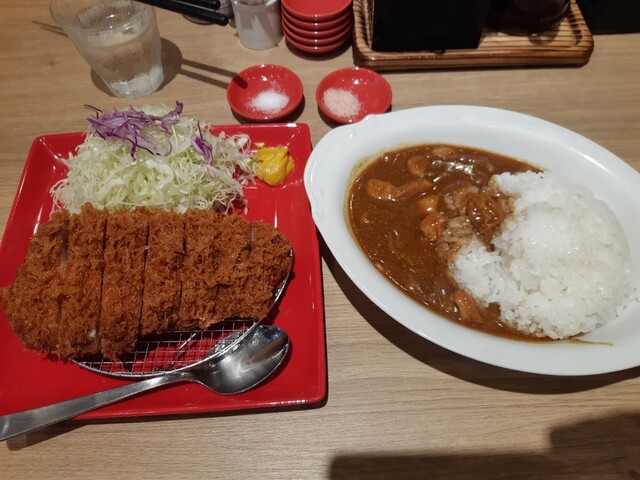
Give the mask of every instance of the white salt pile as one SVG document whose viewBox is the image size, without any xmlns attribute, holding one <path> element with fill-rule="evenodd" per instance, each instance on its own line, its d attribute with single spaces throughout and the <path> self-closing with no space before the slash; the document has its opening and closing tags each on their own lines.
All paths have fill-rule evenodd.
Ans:
<svg viewBox="0 0 640 480">
<path fill-rule="evenodd" d="M 359 101 L 355 94 L 346 89 L 330 88 L 323 93 L 323 101 L 326 107 L 334 114 L 339 117 L 346 118 L 354 117 L 360 113 L 361 106 Z"/>
<path fill-rule="evenodd" d="M 269 114 L 275 114 L 283 110 L 289 102 L 289 96 L 275 90 L 266 90 L 259 93 L 259 94 L 252 98 L 250 105 L 253 110 Z"/>
<path fill-rule="evenodd" d="M 629 245 L 621 225 L 607 205 L 585 188 L 552 175 L 529 172 L 494 176 L 492 180 L 498 189 L 514 199 L 514 212 L 505 221 L 500 235 L 491 241 L 496 250 L 489 252 L 480 241 L 474 241 L 460 250 L 451 268 L 455 280 L 482 305 L 498 303 L 504 321 L 523 332 L 559 339 L 587 332 L 616 317 L 632 297 L 630 266 L 631 258 Z"/>
</svg>

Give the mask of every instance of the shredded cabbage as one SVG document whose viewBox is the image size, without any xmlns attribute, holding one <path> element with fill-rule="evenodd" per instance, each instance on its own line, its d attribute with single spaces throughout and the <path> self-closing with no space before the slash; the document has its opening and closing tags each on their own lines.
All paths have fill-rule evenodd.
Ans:
<svg viewBox="0 0 640 480">
<path fill-rule="evenodd" d="M 189 208 L 210 209 L 228 212 L 238 205 L 247 207 L 242 188 L 256 179 L 257 163 L 252 160 L 250 138 L 243 134 L 231 136 L 222 133 L 218 136 L 211 134 L 209 125 L 186 115 L 180 115 L 182 105 L 178 103 L 176 109 L 172 110 L 163 105 L 141 107 L 144 112 L 158 117 L 156 122 L 149 122 L 147 117 L 139 133 L 153 137 L 166 130 L 169 144 L 162 154 L 157 153 L 159 149 L 146 149 L 144 145 L 135 145 L 126 136 L 104 135 L 94 130 L 89 132 L 75 155 L 71 153 L 65 162 L 69 169 L 67 177 L 56 183 L 51 190 L 55 204 L 77 214 L 85 202 L 102 209 L 131 208 L 141 206 L 182 212 Z M 141 113 L 131 108 L 108 115 L 123 117 Z M 178 120 L 174 122 L 161 122 L 170 114 L 174 119 L 177 111 Z"/>
</svg>

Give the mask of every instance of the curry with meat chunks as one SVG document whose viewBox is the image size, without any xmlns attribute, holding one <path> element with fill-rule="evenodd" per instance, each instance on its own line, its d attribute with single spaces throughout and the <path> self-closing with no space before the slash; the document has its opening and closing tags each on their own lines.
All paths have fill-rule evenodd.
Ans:
<svg viewBox="0 0 640 480">
<path fill-rule="evenodd" d="M 501 323 L 498 305 L 481 308 L 470 295 L 458 287 L 450 272 L 449 265 L 458 250 L 473 237 L 479 238 L 489 249 L 491 240 L 512 208 L 510 199 L 491 186 L 490 177 L 506 172 L 540 171 L 533 166 L 518 160 L 490 152 L 461 146 L 437 144 L 413 146 L 387 152 L 362 167 L 355 175 L 347 199 L 346 212 L 354 238 L 377 269 L 408 295 L 439 314 L 469 326 L 489 332 L 517 338 L 531 338 Z"/>
</svg>

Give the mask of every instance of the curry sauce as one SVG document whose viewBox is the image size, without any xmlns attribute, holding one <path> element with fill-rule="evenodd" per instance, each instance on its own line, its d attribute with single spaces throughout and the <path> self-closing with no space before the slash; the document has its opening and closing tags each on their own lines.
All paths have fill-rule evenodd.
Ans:
<svg viewBox="0 0 640 480">
<path fill-rule="evenodd" d="M 501 323 L 498 305 L 480 308 L 473 299 L 457 285 L 450 273 L 449 264 L 456 252 L 474 236 L 491 248 L 490 241 L 499 231 L 501 224 L 511 210 L 510 199 L 491 187 L 490 177 L 506 172 L 540 171 L 536 167 L 515 159 L 487 151 L 452 145 L 434 144 L 413 146 L 386 152 L 363 167 L 354 178 L 347 198 L 346 211 L 353 236 L 361 248 L 378 270 L 406 294 L 435 312 L 447 318 L 484 331 L 511 337 L 535 340 Z"/>
</svg>

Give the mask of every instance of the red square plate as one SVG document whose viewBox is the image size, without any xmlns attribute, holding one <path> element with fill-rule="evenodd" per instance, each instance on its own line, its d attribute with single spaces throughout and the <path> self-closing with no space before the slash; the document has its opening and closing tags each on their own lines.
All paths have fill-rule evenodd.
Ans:
<svg viewBox="0 0 640 480">
<path fill-rule="evenodd" d="M 264 220 L 278 227 L 292 244 L 295 254 L 293 275 L 273 322 L 287 331 L 291 340 L 290 355 L 276 375 L 258 387 L 242 394 L 227 396 L 216 394 L 197 384 L 182 384 L 152 392 L 84 414 L 81 418 L 105 418 L 231 411 L 310 406 L 325 400 L 327 384 L 326 355 L 321 270 L 318 241 L 303 183 L 303 171 L 312 146 L 307 124 L 222 125 L 213 129 L 215 134 L 223 131 L 228 134 L 247 133 L 254 142 L 264 142 L 267 146 L 287 145 L 296 163 L 292 173 L 283 184 L 274 188 L 262 183 L 245 190 L 248 201 L 248 218 Z M 27 351 L 12 331 L 4 313 L 0 311 L 0 416 L 69 399 L 126 384 L 126 380 L 115 379 L 87 371 L 72 363 L 47 359 L 43 355 Z M 13 282 L 15 270 L 24 260 L 30 239 L 40 224 L 48 219 L 52 206 L 50 188 L 67 173 L 63 161 L 83 140 L 83 133 L 72 133 L 37 137 L 31 147 L 0 247 L 0 286 Z"/>
</svg>

